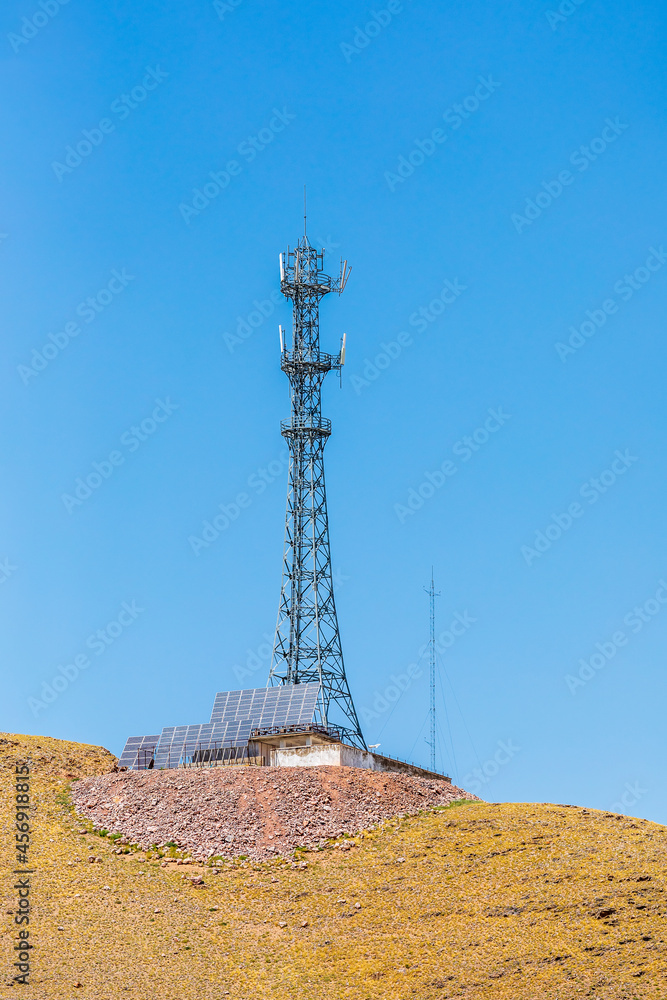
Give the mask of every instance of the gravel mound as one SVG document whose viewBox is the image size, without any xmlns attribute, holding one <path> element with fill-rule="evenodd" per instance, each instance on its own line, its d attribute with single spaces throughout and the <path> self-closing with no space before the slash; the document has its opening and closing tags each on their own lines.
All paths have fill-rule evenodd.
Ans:
<svg viewBox="0 0 667 1000">
<path fill-rule="evenodd" d="M 448 804 L 456 799 L 476 797 L 444 781 L 398 773 L 372 771 L 344 767 L 313 767 L 309 768 L 223 768 L 122 772 L 83 778 L 72 786 L 72 797 L 76 810 L 97 828 L 120 834 L 144 849 L 172 842 L 201 862 L 218 855 L 228 858 L 243 855 L 258 860 L 289 854 L 298 846 L 314 847 L 326 839 L 356 833 L 392 816 L 412 814 L 430 806 Z"/>
</svg>

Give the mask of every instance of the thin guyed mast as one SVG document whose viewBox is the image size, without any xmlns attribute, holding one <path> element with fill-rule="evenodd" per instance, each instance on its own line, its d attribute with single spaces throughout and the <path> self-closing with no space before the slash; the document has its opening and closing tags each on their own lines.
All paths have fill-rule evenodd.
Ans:
<svg viewBox="0 0 667 1000">
<path fill-rule="evenodd" d="M 433 567 L 432 569 L 430 588 L 425 592 L 429 595 L 430 613 L 430 639 L 429 644 L 430 664 L 430 684 L 429 691 L 430 695 L 429 706 L 430 734 L 430 741 L 427 741 L 430 747 L 430 766 L 432 771 L 436 771 L 436 656 L 435 633 L 435 598 L 440 595 L 435 590 L 434 586 Z"/>
</svg>

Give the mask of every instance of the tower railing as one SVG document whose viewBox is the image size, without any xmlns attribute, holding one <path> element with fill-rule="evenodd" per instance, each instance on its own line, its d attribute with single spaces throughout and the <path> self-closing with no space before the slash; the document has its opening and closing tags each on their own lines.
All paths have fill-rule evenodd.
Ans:
<svg viewBox="0 0 667 1000">
<path fill-rule="evenodd" d="M 299 724 L 270 726 L 254 729 L 251 734 L 251 739 L 261 740 L 263 736 L 306 735 L 314 733 L 328 737 L 336 741 L 340 741 L 342 735 L 340 729 L 332 726 L 325 726 L 315 723 L 305 725 Z"/>
<path fill-rule="evenodd" d="M 281 421 L 281 433 L 285 438 L 294 437 L 299 435 L 327 437 L 331 434 L 331 423 L 330 419 L 317 416 L 307 416 L 309 417 Z"/>
<path fill-rule="evenodd" d="M 332 370 L 340 370 L 341 366 L 340 355 L 334 355 L 316 350 L 305 349 L 299 350 L 283 350 L 281 357 L 281 369 L 289 374 L 294 373 L 297 369 L 307 374 L 314 373 L 325 373 Z"/>
</svg>

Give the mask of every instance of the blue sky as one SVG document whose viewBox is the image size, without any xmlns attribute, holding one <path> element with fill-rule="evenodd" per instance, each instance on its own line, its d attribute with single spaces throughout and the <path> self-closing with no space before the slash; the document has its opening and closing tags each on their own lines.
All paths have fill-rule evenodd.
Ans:
<svg viewBox="0 0 667 1000">
<path fill-rule="evenodd" d="M 440 656 L 439 765 L 486 798 L 570 802 L 631 812 L 667 823 L 664 731 L 667 551 L 664 531 L 666 254 L 664 12 L 657 2 L 451 3 L 416 1 L 327 5 L 189 1 L 170 11 L 158 2 L 23 0 L 2 9 L 0 64 L 4 84 L 0 261 L 4 334 L 0 604 L 4 728 L 102 744 L 119 754 L 126 736 L 208 719 L 215 690 L 265 684 L 279 598 L 286 475 L 279 421 L 290 413 L 287 382 L 279 367 L 278 323 L 289 326 L 290 306 L 278 298 L 278 253 L 300 236 L 303 183 L 308 185 L 310 238 L 353 268 L 345 294 L 322 303 L 322 349 L 335 351 L 345 330 L 348 347 L 342 391 L 330 376 L 322 407 L 335 428 L 327 448 L 327 482 L 339 617 L 348 674 L 367 739 L 389 753 L 426 763 L 427 663 L 418 657 L 429 632 L 427 586 L 434 566 Z M 242 491 L 252 500 L 208 546 L 195 552 L 191 539 Z M 68 685 L 42 710 L 28 704 L 69 668 Z M 89 497 L 77 482 L 94 473 Z"/>
</svg>

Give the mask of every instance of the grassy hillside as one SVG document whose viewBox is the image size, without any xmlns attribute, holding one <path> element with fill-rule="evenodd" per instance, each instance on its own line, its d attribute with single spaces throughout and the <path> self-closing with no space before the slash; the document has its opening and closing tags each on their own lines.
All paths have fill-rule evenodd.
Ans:
<svg viewBox="0 0 667 1000">
<path fill-rule="evenodd" d="M 505 805 L 468 802 L 396 821 L 334 847 L 285 861 L 225 863 L 216 869 L 176 863 L 176 850 L 148 855 L 89 832 L 68 806 L 66 791 L 72 778 L 109 771 L 115 759 L 102 749 L 43 738 L 0 735 L 2 779 L 2 889 L 5 917 L 1 930 L 0 1000 L 19 994 L 11 984 L 14 934 L 13 761 L 32 757 L 32 793 L 37 805 L 34 821 L 32 938 L 36 944 L 31 982 L 21 995 L 47 1000 L 82 998 L 149 1000 L 256 998 L 387 1000 L 465 998 L 471 1000 L 572 1000 L 583 997 L 611 1000 L 667 997 L 666 918 L 667 828 L 590 810 L 550 805 Z"/>
</svg>

